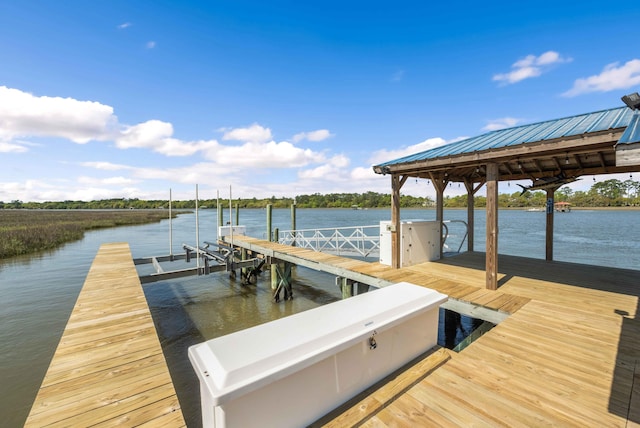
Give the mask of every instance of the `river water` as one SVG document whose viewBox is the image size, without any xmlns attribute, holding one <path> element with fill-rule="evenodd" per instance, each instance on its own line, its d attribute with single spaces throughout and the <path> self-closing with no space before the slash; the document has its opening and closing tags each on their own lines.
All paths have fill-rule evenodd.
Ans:
<svg viewBox="0 0 640 428">
<path fill-rule="evenodd" d="M 94 257 L 102 242 L 129 242 L 133 258 L 169 254 L 169 220 L 160 223 L 87 232 L 83 240 L 68 244 L 55 251 L 0 261 L 0 426 L 22 427 Z M 186 351 L 190 345 L 338 300 L 341 296 L 332 276 L 300 268 L 294 268 L 294 300 L 276 304 L 272 303 L 269 276 L 264 273 L 256 285 L 244 286 L 224 273 L 160 282 L 143 286 L 188 425 L 198 427 L 200 414 L 198 381 L 189 364 Z M 640 211 L 576 210 L 570 213 L 559 213 L 555 216 L 554 255 L 555 260 L 634 269 L 640 269 Z M 499 253 L 544 259 L 545 255 L 545 213 L 503 209 L 499 214 Z M 373 225 L 390 218 L 390 210 L 358 210 L 298 209 L 297 214 L 297 229 L 348 226 Z M 182 242 L 195 246 L 195 215 L 189 212 L 173 220 L 173 253 L 180 254 Z M 240 224 L 246 226 L 248 235 L 260 238 L 266 237 L 266 210 L 240 211 Z M 216 210 L 200 210 L 200 240 L 215 240 L 217 219 Z M 485 211 L 477 210 L 475 220 L 476 250 L 484 251 Z M 282 230 L 291 229 L 290 209 L 273 210 L 273 227 Z M 402 209 L 402 219 L 436 219 L 434 210 Z M 445 220 L 466 220 L 466 210 L 445 210 Z M 184 262 L 174 262 L 176 269 L 184 267 Z M 148 267 L 140 266 L 140 273 L 148 273 Z"/>
</svg>

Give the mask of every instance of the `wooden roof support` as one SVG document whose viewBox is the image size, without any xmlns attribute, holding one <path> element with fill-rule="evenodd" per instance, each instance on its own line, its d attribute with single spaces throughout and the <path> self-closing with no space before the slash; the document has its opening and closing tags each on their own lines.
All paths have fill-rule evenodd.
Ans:
<svg viewBox="0 0 640 428">
<path fill-rule="evenodd" d="M 436 221 L 440 222 L 440 252 L 441 256 L 444 244 L 442 236 L 442 226 L 444 206 L 444 191 L 449 182 L 446 173 L 443 175 L 437 175 L 430 173 L 430 176 L 435 188 L 436 192 Z"/>
<path fill-rule="evenodd" d="M 549 261 L 553 261 L 553 253 L 554 221 L 554 205 L 555 207 L 554 199 L 554 195 L 556 191 L 560 186 L 547 189 L 546 218 L 546 230 L 545 259 Z"/>
<path fill-rule="evenodd" d="M 474 183 L 470 179 L 466 178 L 464 180 L 464 184 L 467 191 L 467 219 L 468 233 L 467 237 L 468 247 L 468 251 L 474 251 L 474 196 L 480 188 L 484 185 L 485 181 L 483 180 L 474 188 Z"/>
<path fill-rule="evenodd" d="M 486 279 L 486 288 L 492 290 L 497 290 L 498 262 L 498 185 L 499 177 L 498 164 L 494 163 L 487 164 L 486 182 L 487 186 L 486 193 Z"/>
<path fill-rule="evenodd" d="M 391 237 L 392 267 L 396 269 L 400 269 L 400 194 L 400 190 L 409 176 L 407 175 L 402 176 L 398 174 L 392 174 L 391 178 L 392 184 L 392 202 L 391 225 L 392 223 Z"/>
</svg>

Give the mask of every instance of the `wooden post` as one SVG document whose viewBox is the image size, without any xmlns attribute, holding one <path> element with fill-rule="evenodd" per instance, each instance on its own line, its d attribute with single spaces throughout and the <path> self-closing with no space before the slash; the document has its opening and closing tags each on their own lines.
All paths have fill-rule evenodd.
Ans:
<svg viewBox="0 0 640 428">
<path fill-rule="evenodd" d="M 553 260 L 553 248 L 554 226 L 554 194 L 558 187 L 547 189 L 546 216 L 546 260 L 551 261 Z"/>
<path fill-rule="evenodd" d="M 467 216 L 468 234 L 467 238 L 468 246 L 468 251 L 470 252 L 474 251 L 474 216 L 475 218 L 474 209 L 475 194 L 484 184 L 484 180 L 482 181 L 474 188 L 474 183 L 469 180 L 470 179 L 465 178 L 464 181 L 465 187 L 467 191 Z"/>
<path fill-rule="evenodd" d="M 292 285 L 292 263 L 276 260 L 272 260 L 271 268 L 272 266 L 271 286 L 273 293 L 273 298 L 274 302 L 280 302 L 280 293 L 284 291 L 284 300 L 293 300 Z"/>
<path fill-rule="evenodd" d="M 239 225 L 239 205 L 240 204 L 236 203 L 235 208 L 235 225 Z"/>
<path fill-rule="evenodd" d="M 353 287 L 352 282 L 348 279 L 344 277 L 338 277 L 337 279 L 340 284 L 341 291 L 342 295 L 342 299 L 346 299 L 353 296 Z"/>
<path fill-rule="evenodd" d="M 218 222 L 218 226 L 222 226 L 224 225 L 223 220 L 223 213 L 222 206 L 218 197 L 217 202 L 217 212 Z"/>
<path fill-rule="evenodd" d="M 499 176 L 498 165 L 494 163 L 487 164 L 486 179 L 487 188 L 486 191 L 486 251 L 486 288 L 492 290 L 497 290 L 498 258 L 498 186 Z"/>
<path fill-rule="evenodd" d="M 444 202 L 444 191 L 448 183 L 448 179 L 441 176 L 437 176 L 430 174 L 431 181 L 433 182 L 436 193 L 436 219 L 439 223 L 440 233 L 440 257 L 442 257 L 444 244 L 442 234 L 443 227 L 442 224 L 443 220 Z"/>
<path fill-rule="evenodd" d="M 391 199 L 392 197 L 391 216 L 391 252 L 392 268 L 396 269 L 400 269 L 400 199 L 401 179 L 399 175 L 394 174 L 391 176 L 392 186 L 392 192 Z"/>
</svg>

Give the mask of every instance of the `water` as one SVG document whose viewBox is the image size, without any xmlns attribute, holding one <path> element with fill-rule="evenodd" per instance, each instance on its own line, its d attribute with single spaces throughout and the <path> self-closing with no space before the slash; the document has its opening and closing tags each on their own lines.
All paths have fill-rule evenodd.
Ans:
<svg viewBox="0 0 640 428">
<path fill-rule="evenodd" d="M 55 251 L 0 262 L 0 415 L 5 427 L 20 427 L 25 420 L 97 250 L 102 243 L 127 241 L 135 258 L 169 253 L 168 220 L 160 223 L 95 231 L 86 234 L 84 240 L 68 244 Z M 186 348 L 192 344 L 337 300 L 341 297 L 332 276 L 297 267 L 294 272 L 294 300 L 272 304 L 268 274 L 252 286 L 243 286 L 223 273 L 203 277 L 187 278 L 146 285 L 145 291 L 186 418 L 191 426 L 199 425 L 198 383 L 186 356 Z M 640 211 L 575 211 L 555 216 L 555 260 L 636 269 L 640 266 L 640 229 L 636 225 L 640 217 Z M 499 253 L 539 258 L 545 258 L 545 213 L 514 210 L 499 212 Z M 297 210 L 297 228 L 371 225 L 390 218 L 390 210 L 301 210 Z M 181 253 L 181 243 L 195 244 L 195 215 L 186 213 L 173 221 L 174 253 Z M 266 210 L 240 210 L 240 223 L 246 226 L 249 235 L 261 238 L 266 237 Z M 200 211 L 200 236 L 202 241 L 215 239 L 216 211 Z M 484 251 L 485 211 L 477 210 L 476 215 L 476 250 Z M 290 209 L 273 210 L 273 226 L 282 230 L 291 229 Z M 435 219 L 435 211 L 402 209 L 402 219 Z M 466 210 L 446 210 L 445 220 L 466 220 Z M 175 262 L 175 268 L 184 267 L 184 262 Z"/>
</svg>

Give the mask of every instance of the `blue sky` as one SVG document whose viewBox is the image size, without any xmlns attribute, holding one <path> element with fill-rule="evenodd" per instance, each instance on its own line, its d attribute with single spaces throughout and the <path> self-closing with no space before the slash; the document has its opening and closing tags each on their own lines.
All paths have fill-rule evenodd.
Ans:
<svg viewBox="0 0 640 428">
<path fill-rule="evenodd" d="M 112 198 L 167 199 L 170 187 L 175 199 L 192 199 L 198 183 L 202 199 L 228 194 L 231 185 L 234 197 L 279 197 L 313 193 L 390 191 L 390 178 L 373 174 L 371 165 L 496 129 L 621 106 L 620 96 L 640 90 L 640 54 L 635 23 L 640 19 L 640 6 L 634 2 L 605 3 L 592 1 L 483 2 L 355 1 L 290 2 L 286 1 L 106 1 L 0 0 L 0 201 L 86 200 Z M 433 187 L 424 180 L 408 180 L 402 193 L 433 197 Z M 571 184 L 576 191 L 588 188 L 590 179 Z M 517 191 L 504 183 L 500 192 Z M 463 193 L 454 186 L 446 194 Z"/>
</svg>

